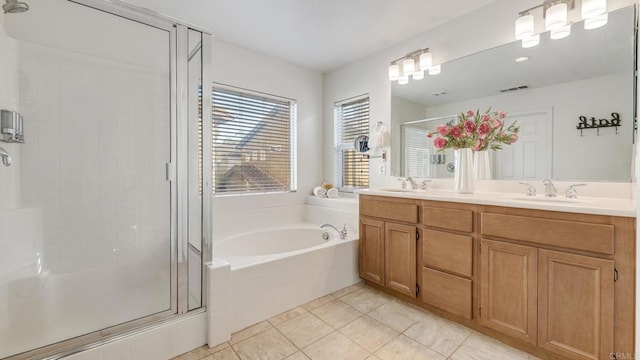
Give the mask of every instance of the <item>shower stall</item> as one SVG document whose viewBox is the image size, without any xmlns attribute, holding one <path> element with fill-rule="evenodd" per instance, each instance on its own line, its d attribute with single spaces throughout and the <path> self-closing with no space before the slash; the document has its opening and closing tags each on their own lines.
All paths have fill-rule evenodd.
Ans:
<svg viewBox="0 0 640 360">
<path fill-rule="evenodd" d="M 208 69 L 210 61 L 210 33 L 117 1 L 83 0 L 6 0 L 0 20 L 0 109 L 19 115 L 22 142 L 0 139 L 0 259 L 0 359 L 54 359 L 190 313 L 204 310 L 203 265 L 210 260 L 209 204 L 211 169 L 203 164 L 211 164 L 210 123 L 202 121 L 203 114 L 210 114 L 211 101 Z"/>
</svg>

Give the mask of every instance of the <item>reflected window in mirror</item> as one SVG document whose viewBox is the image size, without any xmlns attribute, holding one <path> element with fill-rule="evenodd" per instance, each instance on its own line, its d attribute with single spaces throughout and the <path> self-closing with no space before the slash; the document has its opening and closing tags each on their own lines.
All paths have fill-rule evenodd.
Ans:
<svg viewBox="0 0 640 360">
<path fill-rule="evenodd" d="M 521 127 L 520 140 L 512 146 L 491 153 L 491 166 L 494 179 L 515 180 L 541 180 L 548 178 L 569 181 L 630 181 L 634 134 L 636 76 L 634 71 L 636 40 L 636 12 L 633 5 L 610 12 L 608 25 L 595 29 L 585 30 L 582 22 L 572 23 L 571 36 L 560 40 L 552 40 L 548 32 L 540 34 L 540 44 L 533 48 L 523 49 L 519 40 L 447 62 L 439 76 L 403 85 L 391 84 L 391 174 L 395 176 L 408 176 L 410 171 L 428 173 L 428 177 L 450 177 L 451 173 L 447 171 L 432 173 L 431 159 L 413 160 L 409 155 L 412 150 L 416 157 L 431 155 L 427 146 L 422 147 L 424 155 L 418 154 L 416 149 L 404 149 L 405 145 L 419 146 L 408 141 L 404 123 L 415 129 L 420 121 L 436 126 L 433 119 L 464 111 L 491 108 L 507 111 L 507 123 L 517 120 Z M 620 126 L 592 128 L 580 131 L 581 118 L 586 119 L 588 124 L 611 124 L 613 119 Z M 445 151 L 444 167 L 452 160 Z"/>
<path fill-rule="evenodd" d="M 335 184 L 340 190 L 349 192 L 355 190 L 369 187 L 369 160 L 368 155 L 358 152 L 354 146 L 354 141 L 360 136 L 369 134 L 370 121 L 369 116 L 369 99 L 368 95 L 365 95 L 334 103 L 334 164 Z"/>
</svg>

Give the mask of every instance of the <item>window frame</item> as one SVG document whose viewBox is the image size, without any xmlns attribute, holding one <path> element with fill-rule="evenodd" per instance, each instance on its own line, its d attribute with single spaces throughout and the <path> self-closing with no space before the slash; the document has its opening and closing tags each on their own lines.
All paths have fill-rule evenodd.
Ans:
<svg viewBox="0 0 640 360">
<path fill-rule="evenodd" d="M 345 130 L 344 125 L 344 119 L 343 115 L 345 106 L 351 105 L 365 101 L 367 102 L 368 112 L 366 117 L 367 119 L 366 129 L 363 133 L 369 137 L 371 122 L 371 114 L 370 107 L 371 103 L 369 94 L 365 94 L 338 101 L 334 103 L 334 176 L 335 186 L 342 192 L 353 192 L 357 190 L 370 188 L 371 174 L 369 157 L 363 153 L 361 161 L 366 162 L 367 180 L 366 185 L 358 186 L 345 186 L 344 175 L 344 159 L 343 152 L 347 150 L 354 150 L 354 146 L 353 139 L 343 139 Z"/>
<path fill-rule="evenodd" d="M 290 98 L 235 86 L 216 82 L 213 82 L 211 91 L 212 109 L 210 120 L 212 124 L 212 135 L 211 139 L 212 145 L 212 181 L 211 192 L 212 196 L 220 197 L 229 196 L 264 195 L 280 193 L 297 193 L 297 100 Z M 288 171 L 289 183 L 284 190 L 279 189 L 273 190 L 250 190 L 220 191 L 216 187 L 216 174 L 217 170 L 216 161 L 219 157 L 216 155 L 216 151 L 221 150 L 216 145 L 216 128 L 214 116 L 216 109 L 216 102 L 214 96 L 216 91 L 237 93 L 255 99 L 253 100 L 262 99 L 272 100 L 276 103 L 288 102 L 289 110 L 288 136 L 289 146 L 289 162 Z"/>
</svg>

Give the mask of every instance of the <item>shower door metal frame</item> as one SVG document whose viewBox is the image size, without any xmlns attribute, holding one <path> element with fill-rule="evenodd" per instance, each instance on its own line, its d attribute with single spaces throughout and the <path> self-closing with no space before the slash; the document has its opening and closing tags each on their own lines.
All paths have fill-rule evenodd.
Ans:
<svg viewBox="0 0 640 360">
<path fill-rule="evenodd" d="M 211 31 L 116 0 L 66 0 L 71 2 L 146 25 L 167 31 L 169 36 L 170 96 L 170 121 L 171 161 L 167 166 L 167 178 L 171 183 L 171 233 L 170 250 L 171 262 L 170 309 L 103 329 L 11 356 L 4 360 L 44 359 L 54 360 L 134 335 L 184 316 L 196 315 L 206 311 L 208 287 L 207 268 L 212 256 L 211 215 L 211 166 L 204 166 L 211 163 L 211 122 L 206 120 L 206 115 L 211 113 L 211 94 L 210 68 L 211 62 Z M 186 65 L 188 56 L 187 35 L 189 29 L 202 32 L 202 75 L 203 97 L 202 107 L 203 125 L 203 148 L 202 237 L 202 284 L 201 288 L 202 306 L 188 312 L 188 265 L 187 261 L 188 247 L 188 173 L 182 169 L 187 167 L 188 125 L 186 94 L 188 82 Z"/>
</svg>

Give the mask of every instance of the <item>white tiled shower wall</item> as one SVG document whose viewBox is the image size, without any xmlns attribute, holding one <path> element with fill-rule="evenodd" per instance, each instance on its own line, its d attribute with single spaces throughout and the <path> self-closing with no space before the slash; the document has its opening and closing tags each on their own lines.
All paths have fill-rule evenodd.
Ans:
<svg viewBox="0 0 640 360">
<path fill-rule="evenodd" d="M 169 132 L 168 75 L 135 66 L 25 42 L 20 42 L 20 107 L 24 116 L 26 140 L 21 147 L 21 206 L 26 207 L 41 207 L 44 267 L 66 272 L 132 261 L 140 258 L 142 251 L 149 256 L 168 257 L 163 252 L 169 237 L 168 186 L 165 176 L 164 159 L 169 159 Z"/>
</svg>

